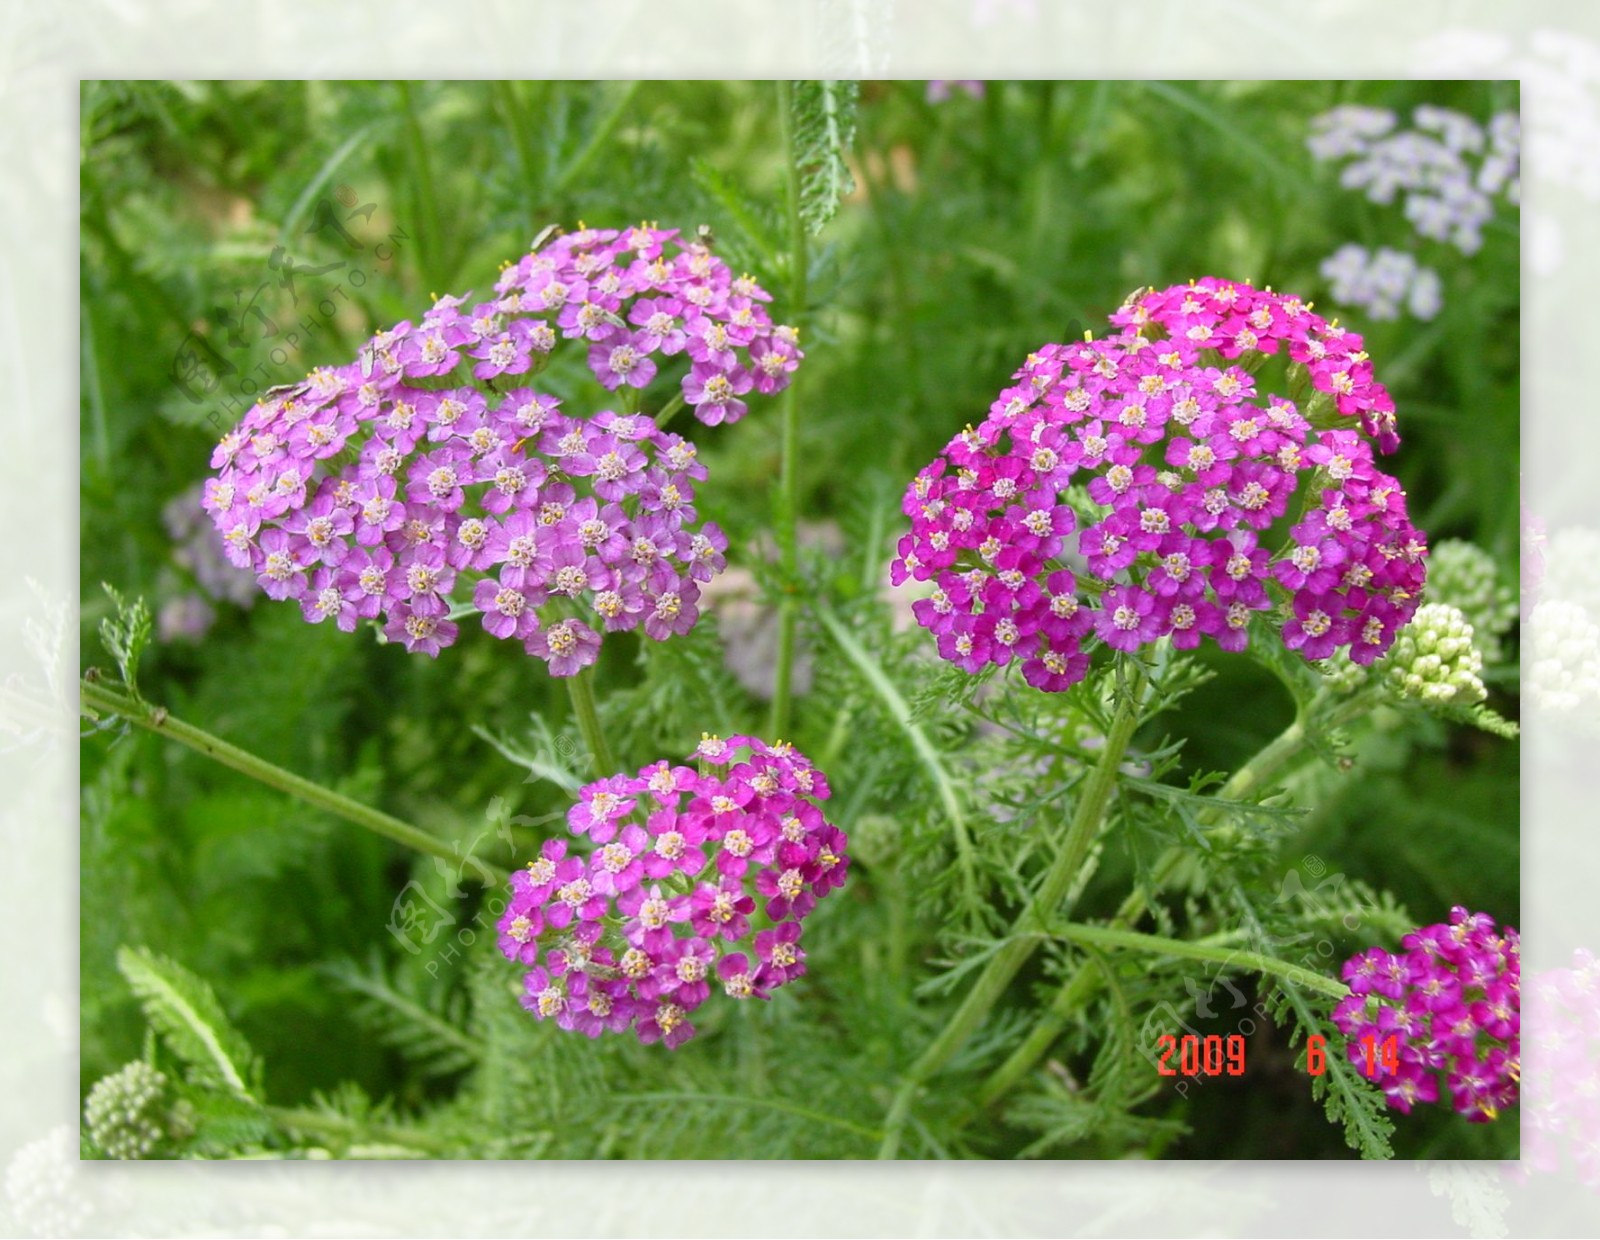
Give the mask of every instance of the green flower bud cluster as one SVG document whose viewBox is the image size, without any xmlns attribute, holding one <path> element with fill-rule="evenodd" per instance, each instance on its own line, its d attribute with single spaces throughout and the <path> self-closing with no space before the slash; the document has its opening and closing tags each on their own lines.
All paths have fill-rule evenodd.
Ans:
<svg viewBox="0 0 1600 1240">
<path fill-rule="evenodd" d="M 1325 683 L 1332 691 L 1344 694 L 1352 693 L 1367 681 L 1370 669 L 1354 662 L 1350 657 L 1347 647 L 1336 648 L 1331 656 L 1315 666 L 1322 675 Z"/>
<path fill-rule="evenodd" d="M 1396 693 L 1439 705 L 1472 705 L 1483 701 L 1487 694 L 1481 679 L 1483 656 L 1474 643 L 1474 627 L 1457 607 L 1437 603 L 1421 606 L 1409 624 L 1402 628 L 1382 664 L 1389 684 Z"/>
<path fill-rule="evenodd" d="M 1429 549 L 1427 595 L 1430 601 L 1447 604 L 1458 609 L 1472 626 L 1477 644 L 1488 664 L 1497 664 L 1505 656 L 1500 638 L 1508 632 L 1519 616 L 1517 594 L 1501 577 L 1494 559 L 1486 552 L 1472 543 L 1460 540 L 1445 540 Z"/>
<path fill-rule="evenodd" d="M 167 1082 L 163 1074 L 142 1060 L 135 1060 L 115 1073 L 101 1079 L 91 1090 L 85 1105 L 85 1120 L 91 1140 L 111 1158 L 129 1160 L 147 1158 L 166 1133 L 158 1119 Z"/>
</svg>

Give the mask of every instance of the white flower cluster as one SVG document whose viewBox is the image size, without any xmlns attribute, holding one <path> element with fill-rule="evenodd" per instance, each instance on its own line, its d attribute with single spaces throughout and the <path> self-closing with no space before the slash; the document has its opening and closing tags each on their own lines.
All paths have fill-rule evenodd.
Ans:
<svg viewBox="0 0 1600 1240">
<path fill-rule="evenodd" d="M 1542 600 L 1527 617 L 1523 643 L 1523 671 L 1525 688 L 1536 706 L 1555 713 L 1593 715 L 1600 702 L 1600 629 L 1582 605 L 1554 598 Z"/>
<path fill-rule="evenodd" d="M 8 1162 L 5 1175 L 5 1194 L 12 1218 L 24 1230 L 38 1236 L 78 1235 L 85 1227 L 94 1208 L 84 1192 L 84 1182 L 78 1179 L 78 1142 L 70 1126 L 62 1125 L 19 1149 Z"/>
<path fill-rule="evenodd" d="M 1420 235 L 1453 244 L 1465 254 L 1475 253 L 1482 245 L 1482 228 L 1493 217 L 1496 195 L 1517 204 L 1520 191 L 1521 124 L 1517 113 L 1497 113 L 1485 129 L 1463 113 L 1426 104 L 1412 111 L 1412 129 L 1397 129 L 1398 116 L 1383 109 L 1342 106 L 1314 118 L 1307 146 L 1318 160 L 1351 160 L 1341 173 L 1341 185 L 1361 191 L 1374 203 L 1389 204 L 1403 193 L 1405 215 Z"/>
<path fill-rule="evenodd" d="M 1431 320 L 1441 308 L 1441 282 L 1435 270 L 1418 264 L 1411 254 L 1380 246 L 1374 251 L 1350 242 L 1324 260 L 1319 268 L 1322 276 L 1329 281 L 1334 299 L 1344 306 L 1364 309 L 1373 320 L 1392 320 L 1399 317 L 1403 309 L 1419 320 Z"/>
<path fill-rule="evenodd" d="M 1492 556 L 1474 544 L 1458 539 L 1449 539 L 1433 544 L 1430 549 L 1427 594 L 1430 601 L 1446 603 L 1459 609 L 1473 626 L 1476 640 L 1486 662 L 1492 665 L 1502 662 L 1504 657 L 1502 639 L 1518 620 L 1519 608 L 1516 593 L 1502 577 Z"/>
<path fill-rule="evenodd" d="M 1540 708 L 1592 726 L 1600 726 L 1600 574 L 1600 532 L 1586 527 L 1567 527 L 1551 533 L 1544 545 L 1544 574 L 1539 586 L 1539 602 L 1526 616 L 1523 628 L 1522 677 L 1530 699 Z"/>
</svg>

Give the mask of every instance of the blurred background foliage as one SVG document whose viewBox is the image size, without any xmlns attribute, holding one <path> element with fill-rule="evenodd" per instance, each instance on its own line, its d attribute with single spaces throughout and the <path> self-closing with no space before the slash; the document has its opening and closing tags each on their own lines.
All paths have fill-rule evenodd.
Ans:
<svg viewBox="0 0 1600 1240">
<path fill-rule="evenodd" d="M 938 675 L 918 634 L 895 632 L 882 588 L 906 479 L 988 404 L 1032 347 L 1098 326 L 1131 289 L 1215 273 L 1299 291 L 1329 311 L 1318 263 L 1344 241 L 1412 247 L 1444 277 L 1444 310 L 1430 324 L 1349 317 L 1397 400 L 1404 447 L 1386 466 L 1406 483 L 1420 528 L 1481 545 L 1515 581 L 1518 511 L 1518 227 L 1504 209 L 1474 257 L 1413 237 L 1400 211 L 1347 192 L 1304 148 L 1310 117 L 1340 103 L 1447 105 L 1480 121 L 1517 104 L 1515 83 L 1005 83 L 931 103 L 922 82 L 865 82 L 861 89 L 851 195 L 812 253 L 800 434 L 811 672 L 793 738 L 831 773 L 834 815 L 856 842 L 853 883 L 813 919 L 811 976 L 758 1009 L 708 1013 L 702 1036 L 677 1052 L 589 1043 L 536 1025 L 515 1007 L 516 976 L 483 933 L 454 960 L 407 953 L 386 930 L 397 893 L 413 878 L 467 927 L 485 891 L 151 736 L 93 734 L 82 747 L 82 1087 L 143 1053 L 144 1021 L 115 964 L 119 945 L 149 946 L 207 980 L 266 1066 L 266 1091 L 277 1105 L 324 1107 L 334 1131 L 373 1099 L 427 1123 L 448 1151 L 481 1155 L 866 1155 L 886 1090 L 929 1026 L 913 988 L 948 947 L 933 853 L 948 836 L 898 715 L 833 647 L 808 605 L 819 600 L 847 615 L 908 698 Z M 784 288 L 783 163 L 769 83 L 84 82 L 81 113 L 82 614 L 84 663 L 106 663 L 95 625 L 109 613 L 102 581 L 150 602 L 162 638 L 145 657 L 140 688 L 176 715 L 468 847 L 489 839 L 491 803 L 517 816 L 516 853 L 531 853 L 574 782 L 565 695 L 513 647 L 469 634 L 437 662 L 303 620 L 291 604 L 192 603 L 206 571 L 173 535 L 216 439 L 263 388 L 348 359 L 371 331 L 418 314 L 431 294 L 479 292 L 549 224 L 712 226 L 719 254 L 772 289 Z M 1456 902 L 1519 921 L 1517 746 L 1440 724 L 1404 727 L 1379 719 L 1363 736 L 1357 779 L 1326 773 L 1280 856 L 1307 857 L 1397 897 L 1419 922 L 1440 921 Z M 752 597 L 727 600 L 688 641 L 618 647 L 601 671 L 602 707 L 627 766 L 689 750 L 702 732 L 759 728 L 771 645 L 763 555 L 779 461 L 774 408 L 758 406 L 741 426 L 693 429 L 711 471 L 701 510 L 724 525 Z M 1004 1112 L 964 1131 L 954 1153 L 1249 1157 L 1347 1157 L 1284 1045 L 1263 1034 L 1244 1080 L 1150 1103 L 1142 1114 L 1181 1124 L 1032 1147 L 1039 1134 Z M 1293 707 L 1270 674 L 1238 658 L 1206 656 L 1213 673 L 1162 726 L 1187 740 L 1187 770 L 1230 770 L 1289 722 Z M 1441 1111 L 1400 1121 L 1399 1156 L 1515 1156 L 1514 1126 L 1472 1127 Z M 969 719 L 938 713 L 923 721 L 962 778 L 976 780 L 983 748 Z M 1109 852 L 1081 911 L 1106 916 L 1126 889 L 1128 864 Z M 182 384 L 184 351 L 200 349 L 232 370 L 212 392 Z M 1489 676 L 1495 708 L 1515 717 L 1515 642 Z M 1018 827 L 978 813 L 980 844 L 1001 857 Z M 1066 1074 L 1084 1049 L 1070 1039 L 1058 1050 Z"/>
</svg>

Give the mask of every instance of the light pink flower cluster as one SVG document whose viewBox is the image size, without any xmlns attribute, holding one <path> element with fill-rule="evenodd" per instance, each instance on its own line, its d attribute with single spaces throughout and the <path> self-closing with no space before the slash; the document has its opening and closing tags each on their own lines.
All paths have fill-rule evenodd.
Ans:
<svg viewBox="0 0 1600 1240">
<path fill-rule="evenodd" d="M 1582 948 L 1574 953 L 1571 967 L 1541 971 L 1530 978 L 1526 1006 L 1529 1037 L 1525 1068 L 1523 1168 L 1553 1173 L 1560 1166 L 1562 1146 L 1569 1149 L 1578 1174 L 1589 1187 L 1600 1191 L 1600 959 Z"/>
<path fill-rule="evenodd" d="M 682 395 L 704 424 L 735 423 L 748 409 L 742 397 L 753 390 L 765 396 L 784 389 L 802 357 L 794 328 L 773 324 L 764 307 L 772 298 L 748 275 L 737 276 L 703 244 L 679 242 L 677 232 L 642 226 L 623 231 L 588 229 L 559 237 L 505 270 L 496 285 L 497 309 L 509 317 L 502 331 L 479 337 L 479 378 L 525 370 L 530 353 L 545 351 L 559 338 L 586 340 L 588 366 L 607 389 L 645 387 L 657 374 L 658 360 L 685 354 L 691 365 L 681 384 Z"/>
<path fill-rule="evenodd" d="M 304 382 L 268 393 L 217 446 L 203 500 L 232 563 L 251 570 L 269 598 L 298 600 L 307 619 L 353 630 L 362 620 L 379 619 L 389 637 L 430 656 L 456 640 L 460 586 L 492 635 L 519 642 L 563 677 L 596 660 L 603 632 L 640 628 L 655 640 L 686 632 L 697 620 L 699 587 L 724 567 L 725 538 L 713 524 L 695 528 L 694 484 L 707 476 L 692 444 L 640 414 L 603 410 L 587 418 L 567 415 L 554 396 L 526 385 L 566 341 L 582 347 L 588 364 L 605 388 L 642 387 L 657 373 L 656 357 L 688 356 L 683 395 L 703 422 L 734 421 L 746 410 L 741 395 L 783 388 L 801 356 L 790 330 L 772 326 L 761 304 L 770 298 L 748 277 L 737 278 L 701 244 L 679 245 L 673 232 L 643 227 L 624 232 L 589 230 L 558 238 L 504 272 L 495 298 L 468 308 L 461 298 L 443 297 L 415 324 L 408 321 L 373 336 L 352 365 L 317 370 Z"/>
<path fill-rule="evenodd" d="M 1393 401 L 1376 378 L 1360 337 L 1324 320 L 1297 298 L 1210 277 L 1192 284 L 1136 294 L 1110 319 L 1118 331 L 1102 339 L 1040 347 L 995 401 L 985 421 L 958 434 L 909 487 L 903 507 L 912 524 L 892 568 L 892 581 L 933 581 L 934 593 L 914 606 L 918 621 L 936 635 L 941 656 L 970 671 L 1020 660 L 1028 683 L 1054 692 L 1083 679 L 1090 637 L 1126 652 L 1168 636 L 1178 648 L 1193 648 L 1206 636 L 1228 651 L 1245 647 L 1252 613 L 1276 610 L 1284 644 L 1315 661 L 1344 646 L 1363 665 L 1381 657 L 1420 602 L 1426 545 L 1407 517 L 1405 494 L 1396 480 L 1375 468 L 1372 439 L 1385 452 L 1397 446 Z M 1268 394 L 1257 375 L 1286 359 L 1288 395 Z M 1289 525 L 1280 546 L 1265 543 L 1280 521 Z"/>
<path fill-rule="evenodd" d="M 586 855 L 569 854 L 567 840 L 550 840 L 532 863 L 512 876 L 512 900 L 498 923 L 500 951 L 526 967 L 524 1004 L 537 1017 L 589 1036 L 634 1028 L 642 1042 L 676 1046 L 695 1034 L 689 1015 L 707 999 L 715 982 L 732 998 L 762 997 L 806 972 L 800 925 L 822 896 L 843 884 L 848 867 L 846 834 L 825 820 L 818 803 L 830 796 L 826 777 L 792 747 L 743 736 L 705 737 L 693 755 L 697 769 L 658 761 L 633 777 L 615 776 L 586 785 L 568 817 L 570 829 L 596 846 Z"/>
</svg>

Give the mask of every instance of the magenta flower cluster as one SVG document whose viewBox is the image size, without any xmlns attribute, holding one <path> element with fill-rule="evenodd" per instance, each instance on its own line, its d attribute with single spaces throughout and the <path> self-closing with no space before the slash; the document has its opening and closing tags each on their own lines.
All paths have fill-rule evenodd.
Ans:
<svg viewBox="0 0 1600 1240">
<path fill-rule="evenodd" d="M 1491 917 L 1456 906 L 1447 922 L 1421 928 L 1404 937 L 1399 955 L 1375 947 L 1346 961 L 1342 974 L 1352 992 L 1334 1008 L 1333 1021 L 1348 1038 L 1348 1056 L 1382 1087 L 1390 1105 L 1407 1114 L 1417 1102 L 1439 1102 L 1442 1075 L 1454 1109 L 1474 1121 L 1488 1121 L 1517 1100 L 1520 1077 L 1520 940 L 1515 928 L 1498 929 Z"/>
<path fill-rule="evenodd" d="M 968 671 L 1019 660 L 1028 683 L 1054 692 L 1085 676 L 1091 640 L 1128 652 L 1167 636 L 1184 650 L 1209 637 L 1225 650 L 1244 649 L 1253 612 L 1278 611 L 1284 644 L 1314 661 L 1346 646 L 1359 664 L 1376 661 L 1419 605 L 1427 546 L 1409 521 L 1402 487 L 1374 465 L 1373 439 L 1385 453 L 1397 446 L 1393 401 L 1375 377 L 1361 337 L 1324 320 L 1298 298 L 1210 277 L 1190 284 L 1136 294 L 1111 318 L 1115 334 L 1068 345 L 1048 344 L 1030 356 L 979 427 L 963 430 L 913 482 L 903 504 L 912 531 L 900 541 L 891 579 L 934 582 L 933 593 L 913 606 L 918 621 L 936 636 L 940 655 Z M 1256 375 L 1273 359 L 1285 359 L 1291 397 L 1262 392 Z M 1298 495 L 1302 503 L 1280 547 L 1265 544 Z"/>
<path fill-rule="evenodd" d="M 531 864 L 511 876 L 512 898 L 498 924 L 500 951 L 526 967 L 524 1004 L 536 1016 L 591 1037 L 634 1028 L 641 1042 L 677 1046 L 695 1033 L 690 1017 L 718 984 L 732 998 L 762 997 L 806 972 L 801 925 L 821 897 L 843 884 L 848 867 L 846 834 L 825 820 L 818 803 L 830 796 L 826 777 L 791 746 L 743 736 L 706 737 L 693 754 L 697 769 L 658 761 L 631 778 L 618 775 L 586 785 L 568 817 L 570 829 L 596 846 L 585 856 L 570 853 L 566 839 L 550 840 Z"/>
<path fill-rule="evenodd" d="M 740 394 L 782 388 L 801 357 L 789 330 L 772 327 L 760 304 L 769 296 L 698 244 L 680 245 L 671 231 L 643 228 L 622 232 L 588 230 L 558 238 L 506 271 L 494 299 L 468 308 L 460 298 L 442 297 L 421 320 L 377 333 L 350 366 L 318 369 L 303 383 L 269 393 L 216 448 L 204 499 L 231 562 L 251 570 L 270 598 L 298 600 L 307 619 L 353 630 L 361 620 L 380 620 L 388 637 L 431 656 L 457 639 L 455 590 L 468 597 L 491 635 L 521 642 L 557 676 L 571 675 L 596 659 L 603 632 L 641 628 L 656 641 L 688 631 L 698 617 L 699 586 L 725 567 L 726 539 L 713 523 L 696 528 L 695 483 L 707 477 L 693 444 L 641 414 L 603 410 L 588 418 L 567 416 L 556 397 L 527 385 L 563 341 L 578 342 L 602 385 L 641 387 L 657 373 L 654 357 L 686 353 L 693 364 L 682 385 L 703 422 L 732 421 L 745 412 Z"/>
</svg>

